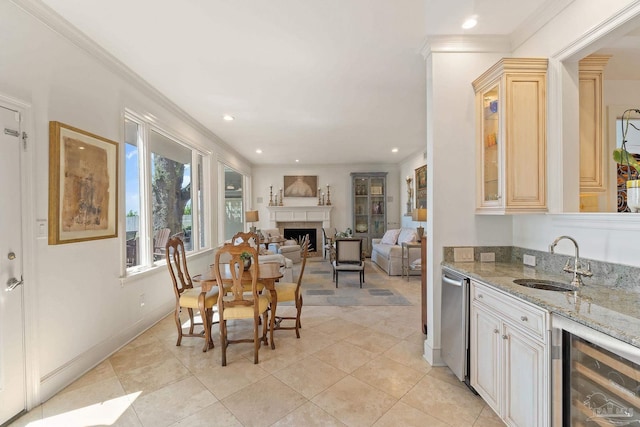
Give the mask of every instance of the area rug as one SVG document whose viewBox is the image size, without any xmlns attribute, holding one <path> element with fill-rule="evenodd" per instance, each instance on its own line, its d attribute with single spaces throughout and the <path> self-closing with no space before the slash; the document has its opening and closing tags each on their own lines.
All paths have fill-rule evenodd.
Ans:
<svg viewBox="0 0 640 427">
<path fill-rule="evenodd" d="M 376 266 L 372 265 L 368 258 L 365 262 L 365 281 L 361 290 L 359 283 L 359 276 L 358 272 L 348 273 L 341 273 L 339 279 L 339 285 L 337 289 L 332 279 L 332 268 L 328 261 L 320 257 L 308 258 L 303 277 L 302 288 L 304 305 L 311 306 L 367 306 L 412 305 L 400 292 L 393 287 L 393 282 L 401 279 L 390 277 Z M 300 264 L 294 266 L 294 278 L 297 278 Z"/>
</svg>

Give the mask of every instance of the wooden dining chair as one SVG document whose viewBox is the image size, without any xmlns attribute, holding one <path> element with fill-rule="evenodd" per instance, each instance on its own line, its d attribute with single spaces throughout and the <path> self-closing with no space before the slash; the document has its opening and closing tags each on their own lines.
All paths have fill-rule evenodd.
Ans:
<svg viewBox="0 0 640 427">
<path fill-rule="evenodd" d="M 295 302 L 296 312 L 296 316 L 276 316 L 275 321 L 276 329 L 295 330 L 297 338 L 300 338 L 299 330 L 301 326 L 300 320 L 303 301 L 301 289 L 301 285 L 309 249 L 309 236 L 307 233 L 301 242 L 302 251 L 301 258 L 302 258 L 299 276 L 297 282 L 279 282 L 275 284 L 275 288 L 277 295 L 277 303 L 289 301 Z M 284 320 L 295 320 L 294 326 L 282 326 L 281 323 Z M 266 294 L 271 304 L 272 298 L 270 293 Z"/>
<path fill-rule="evenodd" d="M 205 313 L 200 313 L 202 322 L 194 322 L 194 310 L 199 310 L 199 298 L 201 298 L 201 292 L 200 288 L 194 288 L 191 277 L 188 270 L 183 241 L 179 237 L 175 237 L 168 240 L 165 246 L 167 257 L 167 266 L 172 280 L 176 303 L 174 316 L 178 334 L 176 346 L 181 346 L 182 336 L 206 338 L 206 332 L 194 332 L 194 326 L 201 325 L 205 328 L 209 328 L 209 332 L 208 336 L 211 337 L 211 329 L 213 321 L 213 311 L 218 299 L 218 288 L 215 287 L 204 295 L 204 301 Z M 180 315 L 183 308 L 187 310 L 189 321 L 189 329 L 188 333 L 183 333 L 182 323 L 180 319 Z M 209 343 L 205 343 L 203 351 L 213 347 L 213 340 L 210 338 Z"/>
<path fill-rule="evenodd" d="M 323 258 L 325 259 L 327 258 L 327 254 L 330 253 L 334 246 L 335 232 L 334 233 L 328 232 L 326 228 L 323 227 L 322 229 L 324 241 L 323 246 Z"/>
<path fill-rule="evenodd" d="M 257 233 L 249 232 L 238 232 L 234 234 L 231 240 L 232 244 L 246 243 L 254 247 L 258 248 L 259 244 L 259 238 Z"/>
<path fill-rule="evenodd" d="M 258 354 L 261 340 L 266 341 L 268 318 L 268 301 L 267 297 L 258 293 L 258 283 L 259 267 L 257 250 L 246 243 L 241 243 L 236 245 L 228 244 L 221 247 L 216 253 L 215 258 L 214 269 L 218 286 L 230 286 L 226 292 L 220 292 L 218 296 L 218 310 L 220 322 L 220 333 L 222 352 L 222 366 L 226 366 L 226 349 L 229 343 L 248 342 L 254 342 L 254 363 L 258 364 Z M 240 320 L 243 319 L 253 319 L 253 338 L 236 339 L 232 340 L 228 338 L 227 324 L 228 320 Z M 244 261 L 240 256 L 244 253 L 248 253 L 252 261 L 247 271 L 244 271 Z M 258 332 L 261 314 L 263 318 L 263 331 L 261 339 Z M 252 284 L 248 293 L 242 283 L 248 279 Z M 221 262 L 221 258 L 229 260 L 227 265 Z"/>
</svg>

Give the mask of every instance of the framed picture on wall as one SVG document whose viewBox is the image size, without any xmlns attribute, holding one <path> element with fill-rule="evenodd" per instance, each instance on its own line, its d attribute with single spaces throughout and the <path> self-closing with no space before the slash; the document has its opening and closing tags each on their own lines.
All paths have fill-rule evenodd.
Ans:
<svg viewBox="0 0 640 427">
<path fill-rule="evenodd" d="M 48 240 L 51 245 L 117 237 L 118 163 L 118 143 L 59 122 L 51 121 L 49 129 L 49 233 Z"/>
<path fill-rule="evenodd" d="M 415 169 L 415 180 L 416 192 L 415 190 L 416 198 L 416 208 L 427 208 L 427 184 L 426 169 L 426 165 L 425 165 Z"/>
<path fill-rule="evenodd" d="M 318 185 L 318 180 L 317 176 L 284 176 L 284 197 L 317 197 Z"/>
</svg>

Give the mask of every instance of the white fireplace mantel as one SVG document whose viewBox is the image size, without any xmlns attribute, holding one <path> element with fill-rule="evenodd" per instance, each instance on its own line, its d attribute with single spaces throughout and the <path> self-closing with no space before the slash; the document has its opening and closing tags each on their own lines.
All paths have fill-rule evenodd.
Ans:
<svg viewBox="0 0 640 427">
<path fill-rule="evenodd" d="M 327 228 L 331 226 L 330 219 L 330 212 L 333 206 L 322 205 L 324 206 L 267 206 L 269 213 L 269 224 L 270 228 L 277 228 L 277 224 L 283 222 L 322 222 L 322 227 Z"/>
</svg>

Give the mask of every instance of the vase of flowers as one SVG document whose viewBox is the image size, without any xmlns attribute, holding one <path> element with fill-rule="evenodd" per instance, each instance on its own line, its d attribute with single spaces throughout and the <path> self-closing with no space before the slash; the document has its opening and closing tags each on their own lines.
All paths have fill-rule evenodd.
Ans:
<svg viewBox="0 0 640 427">
<path fill-rule="evenodd" d="M 250 253 L 245 251 L 241 253 L 240 257 L 243 261 L 243 267 L 244 271 L 248 271 L 251 265 L 252 259 L 252 257 Z"/>
</svg>

